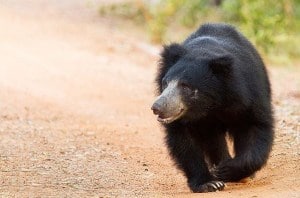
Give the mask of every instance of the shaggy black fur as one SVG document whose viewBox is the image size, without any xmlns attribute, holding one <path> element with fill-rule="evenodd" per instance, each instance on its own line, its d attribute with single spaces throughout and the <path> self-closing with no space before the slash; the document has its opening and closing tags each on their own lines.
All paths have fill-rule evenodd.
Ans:
<svg viewBox="0 0 300 198">
<path fill-rule="evenodd" d="M 164 124 L 166 131 L 166 142 L 171 155 L 179 168 L 183 171 L 187 178 L 189 186 L 193 192 L 215 191 L 217 189 L 210 189 L 208 183 L 214 181 L 238 181 L 255 173 L 266 163 L 272 146 L 273 138 L 273 122 L 270 84 L 264 64 L 259 54 L 248 40 L 232 26 L 224 24 L 205 24 L 180 44 L 175 43 L 164 47 L 156 80 L 159 92 L 163 91 L 163 83 L 167 83 L 174 79 L 178 80 L 194 92 L 181 91 L 184 103 L 189 108 L 185 115 L 179 119 L 169 124 Z M 233 139 L 235 155 L 230 157 L 225 138 L 226 132 Z"/>
</svg>

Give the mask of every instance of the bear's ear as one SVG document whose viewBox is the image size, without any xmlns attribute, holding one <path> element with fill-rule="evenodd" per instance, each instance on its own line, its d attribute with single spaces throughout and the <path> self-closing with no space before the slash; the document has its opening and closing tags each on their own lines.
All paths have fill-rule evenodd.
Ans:
<svg viewBox="0 0 300 198">
<path fill-rule="evenodd" d="M 214 74 L 224 74 L 226 75 L 230 73 L 232 68 L 233 62 L 233 61 L 232 57 L 228 55 L 223 55 L 225 56 L 222 56 L 212 59 L 209 61 L 209 65 L 212 70 Z"/>
<path fill-rule="evenodd" d="M 161 54 L 161 63 L 166 67 L 170 67 L 176 63 L 186 52 L 186 50 L 181 45 L 176 43 L 173 43 L 169 45 L 165 45 L 163 50 Z"/>
</svg>

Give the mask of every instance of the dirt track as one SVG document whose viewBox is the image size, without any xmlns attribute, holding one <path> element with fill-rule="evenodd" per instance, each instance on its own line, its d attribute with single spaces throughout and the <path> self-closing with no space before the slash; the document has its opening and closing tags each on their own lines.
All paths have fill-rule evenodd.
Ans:
<svg viewBox="0 0 300 198">
<path fill-rule="evenodd" d="M 0 1 L 0 159 L 0 197 L 112 197 L 116 196 L 127 197 L 167 197 L 174 196 L 229 197 L 300 197 L 300 68 L 283 68 L 269 67 L 273 85 L 276 116 L 276 141 L 271 157 L 267 166 L 257 174 L 255 179 L 245 183 L 228 184 L 226 191 L 199 195 L 191 194 L 181 173 L 174 168 L 163 143 L 163 134 L 149 108 L 154 97 L 153 81 L 156 65 L 158 49 L 148 44 L 143 36 L 136 33 L 130 25 L 99 17 L 92 2 L 102 2 L 95 0 L 88 3 L 79 0 L 27 1 Z"/>
</svg>

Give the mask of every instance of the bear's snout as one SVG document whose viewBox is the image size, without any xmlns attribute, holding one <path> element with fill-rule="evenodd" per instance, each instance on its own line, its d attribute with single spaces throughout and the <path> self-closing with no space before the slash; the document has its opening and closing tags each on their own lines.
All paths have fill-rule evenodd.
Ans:
<svg viewBox="0 0 300 198">
<path fill-rule="evenodd" d="M 155 102 L 152 106 L 151 109 L 155 115 L 161 116 L 162 114 L 161 108 L 162 109 L 160 104 L 159 106 L 159 104 Z"/>
</svg>

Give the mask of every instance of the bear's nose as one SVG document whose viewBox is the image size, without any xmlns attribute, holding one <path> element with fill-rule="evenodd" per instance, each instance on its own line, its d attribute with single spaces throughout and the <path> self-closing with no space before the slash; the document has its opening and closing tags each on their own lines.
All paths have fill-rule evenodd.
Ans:
<svg viewBox="0 0 300 198">
<path fill-rule="evenodd" d="M 151 109 L 155 115 L 161 115 L 162 114 L 161 107 L 158 103 L 154 103 L 151 108 Z"/>
</svg>

